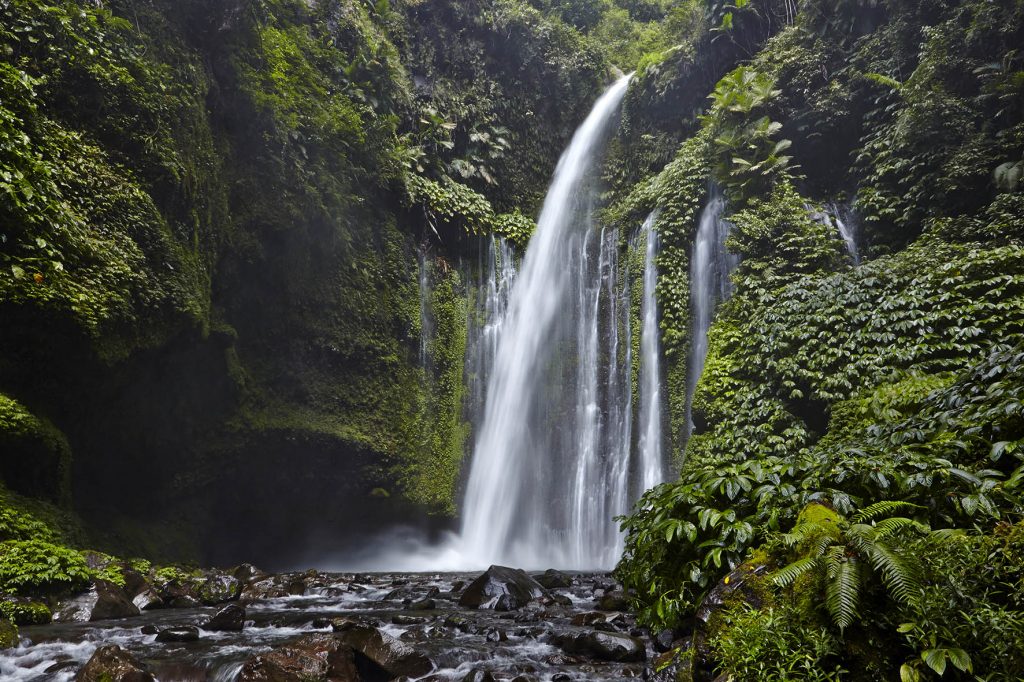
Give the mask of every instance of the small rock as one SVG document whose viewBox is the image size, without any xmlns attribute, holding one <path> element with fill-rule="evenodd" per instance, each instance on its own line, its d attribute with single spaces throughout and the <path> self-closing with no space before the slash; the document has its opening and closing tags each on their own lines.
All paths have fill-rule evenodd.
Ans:
<svg viewBox="0 0 1024 682">
<path fill-rule="evenodd" d="M 583 612 L 572 617 L 571 624 L 577 626 L 591 626 L 597 623 L 604 623 L 607 617 L 606 614 L 598 612 Z"/>
<path fill-rule="evenodd" d="M 466 584 L 465 581 L 461 580 L 454 580 L 450 592 L 453 594 L 460 593 Z"/>
<path fill-rule="evenodd" d="M 150 586 L 146 586 L 132 598 L 132 602 L 140 611 L 160 608 L 165 605 L 164 601 L 156 590 Z"/>
<path fill-rule="evenodd" d="M 636 638 L 622 634 L 594 631 L 587 633 L 558 637 L 557 642 L 564 650 L 570 653 L 583 655 L 605 661 L 623 662 L 642 661 L 646 658 L 646 651 L 642 642 Z"/>
<path fill-rule="evenodd" d="M 246 615 L 246 611 L 244 607 L 235 603 L 231 603 L 220 609 L 202 628 L 211 631 L 240 631 L 244 629 Z"/>
<path fill-rule="evenodd" d="M 432 610 L 436 609 L 436 602 L 430 598 L 426 598 L 412 602 L 406 607 L 410 610 Z"/>
<path fill-rule="evenodd" d="M 163 629 L 159 631 L 156 637 L 156 641 L 162 643 L 191 642 L 198 641 L 200 635 L 199 630 L 196 626 L 187 626 L 176 626 Z"/>
<path fill-rule="evenodd" d="M 508 636 L 506 632 L 499 628 L 488 628 L 485 633 L 487 641 L 495 643 L 508 641 Z"/>
<path fill-rule="evenodd" d="M 488 671 L 473 670 L 468 673 L 462 678 L 461 682 L 495 682 L 495 679 L 492 674 Z"/>
<path fill-rule="evenodd" d="M 619 592 L 612 592 L 603 596 L 599 601 L 598 608 L 604 611 L 627 611 L 630 605 L 629 601 L 623 593 Z"/>
<path fill-rule="evenodd" d="M 307 583 L 303 580 L 296 579 L 290 582 L 286 588 L 289 595 L 294 596 L 301 596 L 305 594 L 307 590 Z"/>
<path fill-rule="evenodd" d="M 311 626 L 316 629 L 321 629 L 330 628 L 332 625 L 332 619 L 325 617 L 318 617 L 312 620 Z"/>
<path fill-rule="evenodd" d="M 171 608 L 184 609 L 198 608 L 201 604 L 200 600 L 188 595 L 180 595 L 173 598 L 169 604 Z"/>
<path fill-rule="evenodd" d="M 75 678 L 76 682 L 155 682 L 155 678 L 132 656 L 117 645 L 106 645 L 98 648 L 86 664 L 78 673 Z"/>
<path fill-rule="evenodd" d="M 200 587 L 198 591 L 198 596 L 202 603 L 208 606 L 212 606 L 239 599 L 241 592 L 241 584 L 238 579 L 233 576 L 225 574 L 217 574 L 208 578 Z"/>
<path fill-rule="evenodd" d="M 397 625 L 417 625 L 427 623 L 430 619 L 427 617 L 397 614 L 392 617 L 391 622 Z"/>
<path fill-rule="evenodd" d="M 155 635 L 159 633 L 159 629 L 156 625 L 150 624 L 146 624 L 141 629 L 141 633 L 145 635 Z"/>
<path fill-rule="evenodd" d="M 573 586 L 573 581 L 572 577 L 560 571 L 553 569 L 549 569 L 542 574 L 532 576 L 536 581 L 545 588 L 549 589 L 566 588 Z"/>
<path fill-rule="evenodd" d="M 571 676 L 565 673 L 557 673 L 552 676 L 552 682 L 571 682 L 572 678 Z"/>
<path fill-rule="evenodd" d="M 257 580 L 267 577 L 265 573 L 251 564 L 243 563 L 235 568 L 232 572 L 233 577 L 241 583 L 245 584 Z"/>
</svg>

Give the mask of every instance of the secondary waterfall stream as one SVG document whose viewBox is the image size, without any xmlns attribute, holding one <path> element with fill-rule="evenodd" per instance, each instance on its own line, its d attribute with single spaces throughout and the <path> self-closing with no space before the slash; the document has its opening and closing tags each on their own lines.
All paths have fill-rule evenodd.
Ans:
<svg viewBox="0 0 1024 682">
<path fill-rule="evenodd" d="M 713 189 L 711 195 L 702 213 L 693 247 L 690 266 L 691 308 L 692 321 L 690 358 L 688 371 L 687 420 L 692 430 L 692 402 L 697 383 L 703 371 L 708 349 L 708 334 L 717 304 L 731 295 L 732 287 L 729 275 L 739 262 L 738 256 L 727 251 L 725 244 L 731 225 L 722 218 L 726 201 Z"/>
</svg>

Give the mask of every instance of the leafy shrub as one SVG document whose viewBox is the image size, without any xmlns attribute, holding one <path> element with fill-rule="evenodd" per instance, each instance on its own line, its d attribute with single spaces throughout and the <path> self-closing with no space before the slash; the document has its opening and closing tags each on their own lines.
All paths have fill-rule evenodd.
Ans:
<svg viewBox="0 0 1024 682">
<path fill-rule="evenodd" d="M 30 594 L 47 591 L 62 590 L 76 591 L 85 587 L 91 576 L 88 565 L 80 552 L 44 541 L 34 540 L 11 540 L 0 543 L 0 591 L 12 594 Z"/>
<path fill-rule="evenodd" d="M 844 679 L 845 672 L 838 662 L 841 649 L 840 641 L 819 624 L 807 618 L 792 606 L 784 605 L 753 609 L 743 603 L 728 609 L 721 614 L 721 627 L 710 640 L 710 645 L 719 664 L 718 671 L 735 680 L 757 680 L 765 682 L 787 682 L 795 679 L 821 682 L 837 682 Z"/>
<path fill-rule="evenodd" d="M 9 599 L 0 599 L 0 615 L 19 626 L 28 625 L 42 625 L 50 623 L 52 619 L 52 614 L 50 610 L 45 604 L 28 600 L 7 598 Z"/>
</svg>

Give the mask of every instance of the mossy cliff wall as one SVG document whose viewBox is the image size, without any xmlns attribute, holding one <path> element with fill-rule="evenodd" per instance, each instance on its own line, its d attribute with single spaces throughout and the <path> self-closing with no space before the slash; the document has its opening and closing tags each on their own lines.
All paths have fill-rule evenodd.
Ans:
<svg viewBox="0 0 1024 682">
<path fill-rule="evenodd" d="M 438 321 L 434 368 L 419 367 L 420 325 L 415 244 L 433 240 L 440 262 L 472 250 L 473 208 L 495 217 L 514 208 L 532 214 L 556 156 L 605 77 L 604 59 L 574 30 L 515 3 L 307 3 L 296 0 L 77 3 L 13 0 L 0 3 L 0 442 L 6 486 L 80 511 L 106 547 L 158 557 L 281 562 L 314 539 L 328 546 L 390 521 L 451 515 L 465 429 L 458 411 L 461 369 L 455 361 L 464 337 L 464 287 L 445 274 L 434 292 Z M 412 188 L 425 184 L 456 189 L 455 207 L 441 217 Z M 520 213 L 500 222 L 510 233 L 530 229 Z"/>
</svg>

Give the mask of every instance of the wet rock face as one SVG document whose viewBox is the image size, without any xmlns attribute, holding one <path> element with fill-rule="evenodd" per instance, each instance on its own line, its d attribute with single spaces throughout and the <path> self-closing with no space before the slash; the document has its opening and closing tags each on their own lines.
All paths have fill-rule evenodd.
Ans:
<svg viewBox="0 0 1024 682">
<path fill-rule="evenodd" d="M 625 662 L 632 662 L 643 661 L 646 657 L 646 650 L 642 641 L 628 635 L 598 631 L 571 635 L 564 635 L 556 637 L 556 641 L 561 648 L 570 654 L 578 654 L 604 661 Z"/>
<path fill-rule="evenodd" d="M 98 648 L 86 664 L 78 673 L 75 678 L 76 682 L 156 682 L 154 676 L 147 671 L 136 659 L 116 645 L 108 645 Z"/>
<path fill-rule="evenodd" d="M 19 640 L 18 627 L 8 620 L 0 618 L 0 649 L 5 649 L 17 646 Z"/>
<path fill-rule="evenodd" d="M 126 592 L 115 584 L 102 580 L 95 580 L 89 590 L 60 604 L 54 613 L 53 620 L 57 622 L 87 622 L 140 615 L 140 610 L 129 598 Z"/>
<path fill-rule="evenodd" d="M 403 642 L 375 628 L 363 625 L 356 625 L 341 631 L 338 635 L 340 641 L 353 649 L 359 654 L 389 673 L 393 677 L 407 676 L 415 678 L 424 676 L 433 670 L 434 665 L 426 655 L 415 650 Z"/>
<path fill-rule="evenodd" d="M 549 595 L 543 586 L 520 569 L 492 565 L 487 571 L 466 587 L 459 600 L 458 605 L 469 608 L 493 608 L 497 610 L 515 610 L 521 608 L 534 599 Z"/>
<path fill-rule="evenodd" d="M 233 576 L 222 574 L 218 574 L 210 577 L 202 584 L 198 591 L 198 598 L 206 605 L 211 606 L 238 599 L 241 593 L 242 586 L 239 580 Z"/>
<path fill-rule="evenodd" d="M 200 636 L 199 629 L 194 626 L 186 626 L 168 627 L 159 631 L 156 637 L 156 641 L 162 643 L 191 642 L 198 641 Z"/>
<path fill-rule="evenodd" d="M 568 588 L 573 586 L 573 578 L 567 574 L 553 569 L 549 569 L 542 574 L 534 575 L 534 579 L 542 586 L 547 589 Z"/>
<path fill-rule="evenodd" d="M 312 634 L 267 653 L 255 656 L 245 663 L 237 678 L 241 682 L 300 682 L 329 679 L 336 682 L 372 682 L 381 677 L 361 676 L 355 661 L 355 651 L 344 645 L 336 637 L 326 634 Z"/>
<path fill-rule="evenodd" d="M 246 612 L 244 607 L 235 603 L 231 603 L 219 610 L 202 628 L 211 631 L 239 631 L 243 630 L 245 624 Z"/>
</svg>

